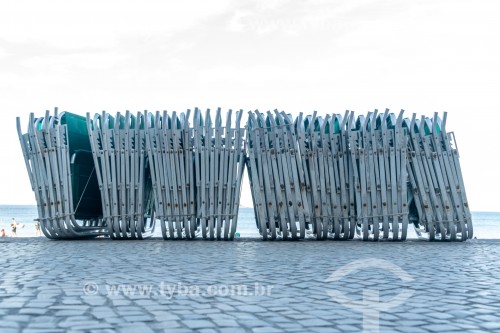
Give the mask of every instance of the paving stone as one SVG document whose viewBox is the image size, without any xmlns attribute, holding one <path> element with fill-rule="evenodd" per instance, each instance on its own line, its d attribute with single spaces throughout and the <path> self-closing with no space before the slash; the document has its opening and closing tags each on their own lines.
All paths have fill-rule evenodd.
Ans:
<svg viewBox="0 0 500 333">
<path fill-rule="evenodd" d="M 109 324 L 107 324 L 100 322 L 102 323 L 84 323 L 77 325 L 72 325 L 71 328 L 72 330 L 79 331 L 86 331 L 96 329 L 106 329 L 106 328 L 110 329 L 113 327 Z"/>
<path fill-rule="evenodd" d="M 180 320 L 180 317 L 177 315 L 170 313 L 166 311 L 150 311 L 149 313 L 155 317 L 155 320 L 160 321 L 167 321 Z"/>
<path fill-rule="evenodd" d="M 2 319 L 0 326 L 2 328 L 16 328 L 20 327 L 20 323 L 16 322 L 17 321 L 12 321 L 4 320 Z"/>
<path fill-rule="evenodd" d="M 118 315 L 122 317 L 135 316 L 142 316 L 146 314 L 142 311 L 132 311 L 120 310 L 122 311 L 117 311 Z"/>
<path fill-rule="evenodd" d="M 415 313 L 410 312 L 408 313 L 404 313 L 400 318 L 404 320 L 411 320 L 424 321 L 429 320 L 429 316 Z"/>
<path fill-rule="evenodd" d="M 252 329 L 252 332 L 257 333 L 271 333 L 284 332 L 284 330 L 272 327 L 258 327 Z"/>
<path fill-rule="evenodd" d="M 21 314 L 39 315 L 41 315 L 45 314 L 48 310 L 44 308 L 23 308 L 19 310 L 20 315 Z"/>
<path fill-rule="evenodd" d="M 201 329 L 197 331 L 200 333 L 218 333 L 218 331 L 214 329 L 208 328 L 204 329 Z"/>
<path fill-rule="evenodd" d="M 239 327 L 232 327 L 228 328 L 221 328 L 219 329 L 220 333 L 244 333 L 247 331 L 243 328 Z"/>
<path fill-rule="evenodd" d="M 228 314 L 222 313 L 219 313 L 215 314 L 208 314 L 207 317 L 214 321 L 221 320 L 231 320 L 235 319 L 235 316 Z"/>
<path fill-rule="evenodd" d="M 238 327 L 238 323 L 234 320 L 222 319 L 220 320 L 213 320 L 214 324 L 218 327 Z"/>
<path fill-rule="evenodd" d="M 198 329 L 202 328 L 213 327 L 214 325 L 213 323 L 207 320 L 186 320 L 182 322 L 185 325 L 189 328 L 192 329 Z"/>
<path fill-rule="evenodd" d="M 62 304 L 69 305 L 81 305 L 82 303 L 82 301 L 80 299 L 76 298 L 69 298 L 71 299 L 66 298 L 61 301 Z"/>
<path fill-rule="evenodd" d="M 256 305 L 245 305 L 243 306 L 239 306 L 238 309 L 240 311 L 248 312 L 253 313 L 263 312 L 267 312 L 268 310 L 260 306 Z"/>
<path fill-rule="evenodd" d="M 101 322 L 100 321 L 96 321 L 88 318 L 67 318 L 64 320 L 59 322 L 57 325 L 59 327 L 68 329 L 73 327 L 74 326 L 86 326 L 84 325 L 92 326 L 101 324 Z M 96 326 L 98 327 L 92 327 L 94 328 L 98 328 L 101 326 Z M 103 323 L 104 326 L 107 326 L 107 324 Z"/>
<path fill-rule="evenodd" d="M 359 332 L 360 330 L 360 328 L 356 326 L 352 325 L 339 325 L 334 328 L 336 328 L 343 332 Z"/>
<path fill-rule="evenodd" d="M 429 331 L 421 327 L 411 326 L 397 326 L 394 328 L 388 328 L 392 333 L 394 330 L 395 329 L 401 332 L 406 333 L 406 332 L 411 333 L 425 333 L 429 332 Z"/>
<path fill-rule="evenodd" d="M 41 316 L 37 316 L 33 318 L 32 318 L 28 324 L 27 326 L 31 328 L 38 329 L 44 329 L 57 328 L 57 321 L 55 317 Z"/>
<path fill-rule="evenodd" d="M 258 327 L 269 326 L 270 324 L 264 321 L 260 320 L 237 320 L 237 321 L 242 327 L 253 328 Z"/>
<path fill-rule="evenodd" d="M 217 309 L 197 309 L 193 311 L 197 314 L 202 314 L 204 315 L 216 313 L 221 313 L 221 310 Z"/>
<path fill-rule="evenodd" d="M 15 328 L 4 328 L 2 327 L 1 329 L 2 333 L 18 333 L 19 331 L 19 329 Z M 30 331 L 25 329 L 24 332 L 28 332 Z"/>
<path fill-rule="evenodd" d="M 77 310 L 59 310 L 54 313 L 55 316 L 61 317 L 76 316 L 84 314 L 87 311 Z"/>
<path fill-rule="evenodd" d="M 464 310 L 458 310 L 454 311 L 448 311 L 446 312 L 456 318 L 463 319 L 469 318 L 475 315 L 474 314 L 472 311 Z"/>
<path fill-rule="evenodd" d="M 273 315 L 268 318 L 265 320 L 273 323 L 288 322 L 290 321 L 290 319 L 283 316 L 277 316 L 273 313 L 270 314 Z"/>
<path fill-rule="evenodd" d="M 29 301 L 25 306 L 25 307 L 34 308 L 47 308 L 54 304 L 54 302 L 47 302 Z"/>
<path fill-rule="evenodd" d="M 2 320 L 9 321 L 23 322 L 27 322 L 30 320 L 31 316 L 26 314 L 21 314 L 17 315 L 9 315 L 3 316 Z"/>
<path fill-rule="evenodd" d="M 312 327 L 307 329 L 310 330 L 310 332 L 321 333 L 334 333 L 341 332 L 341 331 L 333 327 Z"/>
<path fill-rule="evenodd" d="M 222 311 L 227 311 L 229 312 L 234 310 L 235 308 L 229 305 L 225 304 L 215 304 L 214 306 Z"/>
<path fill-rule="evenodd" d="M 184 315 L 181 317 L 185 320 L 200 320 L 205 319 L 208 317 L 204 315 L 195 314 L 191 313 L 189 314 Z"/>
<path fill-rule="evenodd" d="M 317 318 L 313 319 L 309 319 L 303 320 L 301 322 L 302 326 L 306 327 L 323 326 L 328 326 L 332 325 L 328 322 L 324 320 Z"/>
<path fill-rule="evenodd" d="M 276 323 L 275 325 L 278 327 L 288 331 L 288 330 L 293 329 L 300 329 L 304 330 L 305 328 L 299 323 L 292 322 L 289 322 L 285 323 Z M 312 327 L 307 329 L 310 330 L 308 329 L 314 330 L 314 327 Z"/>
<path fill-rule="evenodd" d="M 0 303 L 0 309 L 12 309 L 21 308 L 24 306 L 25 302 L 15 302 L 5 301 Z"/>
<path fill-rule="evenodd" d="M 481 328 L 483 328 L 487 330 L 496 330 L 500 329 L 500 322 L 485 322 L 487 323 L 483 323 L 479 324 Z"/>
<path fill-rule="evenodd" d="M 92 306 L 98 306 L 103 305 L 105 304 L 107 300 L 105 297 L 99 296 L 83 296 L 82 298 L 83 302 Z"/>
<path fill-rule="evenodd" d="M 23 333 L 64 333 L 68 331 L 61 329 L 59 329 L 51 328 L 53 329 L 47 329 L 29 328 L 30 327 L 23 329 Z M 4 331 L 2 328 L 2 333 L 4 332 L 8 332 L 9 331 Z M 17 332 L 19 332 L 18 330 Z"/>
<path fill-rule="evenodd" d="M 145 325 L 122 325 L 119 329 L 120 332 L 125 333 L 135 333 L 139 332 L 144 333 L 154 333 L 154 331 L 152 329 Z"/>
<path fill-rule="evenodd" d="M 177 321 L 161 321 L 163 322 L 155 323 L 151 324 L 151 327 L 155 329 L 166 329 L 177 328 L 181 326 L 179 322 Z"/>
<path fill-rule="evenodd" d="M 49 307 L 50 310 L 54 310 L 73 311 L 77 311 L 84 312 L 90 308 L 89 306 L 85 305 L 53 305 Z"/>
<path fill-rule="evenodd" d="M 489 314 L 487 315 L 483 315 L 475 316 L 475 319 L 478 319 L 482 321 L 491 322 L 500 322 L 500 316 L 489 315 Z"/>
<path fill-rule="evenodd" d="M 234 318 L 240 319 L 243 320 L 258 320 L 258 319 L 255 315 L 251 313 L 239 312 L 231 312 L 230 315 Z M 209 315 L 209 317 L 210 317 L 215 315 Z"/>
<path fill-rule="evenodd" d="M 94 317 L 98 319 L 103 319 L 109 317 L 113 317 L 117 316 L 117 314 L 112 308 L 108 307 L 92 307 L 91 312 Z"/>
<path fill-rule="evenodd" d="M 421 326 L 424 328 L 429 331 L 434 332 L 453 331 L 459 331 L 462 329 L 461 328 L 451 325 L 447 323 L 443 323 L 445 324 L 433 324 Z"/>
<path fill-rule="evenodd" d="M 436 312 L 432 313 L 427 314 L 431 317 L 438 319 L 447 320 L 453 318 L 454 316 L 450 314 L 441 312 Z"/>
<path fill-rule="evenodd" d="M 477 314 L 490 314 L 495 313 L 499 310 L 496 309 L 482 308 L 472 310 Z"/>
<path fill-rule="evenodd" d="M 129 322 L 147 322 L 154 321 L 153 317 L 146 315 L 135 315 L 131 316 L 124 316 L 124 319 Z"/>
<path fill-rule="evenodd" d="M 462 329 L 463 330 L 470 331 L 468 330 L 473 330 L 478 327 L 476 326 L 478 325 L 472 325 L 474 324 L 469 322 L 467 323 L 461 323 L 456 321 L 452 321 L 453 325 L 457 327 Z"/>
</svg>

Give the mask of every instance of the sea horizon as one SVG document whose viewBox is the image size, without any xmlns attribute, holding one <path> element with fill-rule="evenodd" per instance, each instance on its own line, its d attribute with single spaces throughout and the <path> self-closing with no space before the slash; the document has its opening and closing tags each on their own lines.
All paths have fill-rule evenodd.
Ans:
<svg viewBox="0 0 500 333">
<path fill-rule="evenodd" d="M 10 224 L 13 217 L 20 225 L 17 231 L 17 237 L 36 237 L 34 222 L 37 217 L 37 205 L 18 204 L 20 205 L 0 205 L 0 229 L 3 228 L 9 237 L 11 234 Z M 471 212 L 474 231 L 474 237 L 480 239 L 500 239 L 500 212 L 478 211 Z M 253 207 L 240 207 L 238 216 L 237 227 L 237 231 L 241 237 L 260 238 L 259 231 L 257 227 Z M 408 228 L 408 239 L 419 239 L 411 225 Z M 159 224 L 157 224 L 155 230 L 154 237 L 161 237 L 161 233 Z"/>
</svg>

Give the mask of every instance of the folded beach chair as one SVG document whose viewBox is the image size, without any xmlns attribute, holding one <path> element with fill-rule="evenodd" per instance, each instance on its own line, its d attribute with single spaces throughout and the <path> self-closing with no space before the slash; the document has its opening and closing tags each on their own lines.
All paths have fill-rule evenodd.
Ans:
<svg viewBox="0 0 500 333">
<path fill-rule="evenodd" d="M 114 239 L 135 238 L 141 239 L 152 235 L 155 227 L 154 204 L 151 176 L 145 142 L 146 120 L 143 114 L 138 112 L 136 116 L 127 111 L 124 116 L 118 112 L 114 118 L 107 113 L 97 114 L 92 118 L 87 112 L 88 140 L 92 149 L 92 155 L 100 191 L 102 211 L 102 217 L 107 227 L 109 236 Z"/>
<path fill-rule="evenodd" d="M 37 201 L 38 215 L 42 231 L 46 237 L 56 239 L 91 237 L 108 234 L 103 220 L 98 186 L 84 117 L 66 112 L 58 114 L 57 109 L 52 117 L 47 110 L 45 117 L 35 118 L 33 113 L 29 116 L 28 132 L 23 134 L 21 129 L 20 118 L 17 118 L 17 130 L 29 179 Z"/>
<path fill-rule="evenodd" d="M 236 112 L 235 127 L 232 127 L 232 110 L 226 114 L 226 127 L 222 124 L 221 109 L 218 110 L 213 124 L 208 109 L 203 120 L 200 110 L 196 108 L 193 117 L 193 126 L 190 122 L 191 110 L 184 113 L 171 112 L 157 113 L 148 117 L 147 146 L 151 169 L 157 216 L 160 222 L 164 239 L 194 238 L 198 235 L 208 239 L 233 239 L 236 231 L 242 176 L 245 164 L 244 129 L 240 127 L 242 112 Z"/>
<path fill-rule="evenodd" d="M 470 211 L 465 191 L 464 183 L 460 166 L 458 150 L 453 132 L 447 133 L 446 128 L 447 113 L 443 114 L 442 121 L 436 112 L 433 118 L 423 117 L 419 120 L 414 113 L 412 118 L 404 120 L 404 127 L 408 129 L 410 138 L 409 145 L 409 156 L 408 171 L 411 184 L 411 203 L 409 217 L 415 226 L 417 234 L 427 234 L 430 240 L 465 240 L 473 237 L 473 229 Z"/>
</svg>

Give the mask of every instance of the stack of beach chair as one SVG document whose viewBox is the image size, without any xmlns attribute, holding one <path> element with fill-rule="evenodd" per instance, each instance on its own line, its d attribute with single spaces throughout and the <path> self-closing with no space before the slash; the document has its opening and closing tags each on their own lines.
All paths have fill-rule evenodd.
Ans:
<svg viewBox="0 0 500 333">
<path fill-rule="evenodd" d="M 403 241 L 406 237 L 408 220 L 406 157 L 407 139 L 401 127 L 402 112 L 397 120 L 387 111 L 383 114 L 373 113 L 355 118 L 354 113 L 327 115 L 324 119 L 316 114 L 305 117 L 301 114 L 294 121 L 291 116 L 275 111 L 275 115 L 269 112 L 265 115 L 257 111 L 250 114 L 248 123 L 249 171 L 252 192 L 256 209 L 257 224 L 264 239 L 286 238 L 304 238 L 309 235 L 318 239 L 351 239 L 357 233 L 363 240 L 384 238 Z"/>
<path fill-rule="evenodd" d="M 215 239 L 233 239 L 236 231 L 242 177 L 245 163 L 244 130 L 240 125 L 242 112 L 236 112 L 235 127 L 232 127 L 232 110 L 226 114 L 226 125 L 222 124 L 221 109 L 217 110 L 214 124 L 211 120 L 210 110 L 207 110 L 203 119 L 200 109 L 195 108 L 193 118 L 193 126 L 190 122 L 191 111 L 169 114 L 165 111 L 149 117 L 150 124 L 147 133 L 147 146 L 156 204 L 156 218 L 160 220 L 162 234 L 165 239 L 193 238 L 200 234 L 202 238 Z"/>
<path fill-rule="evenodd" d="M 257 226 L 263 239 L 274 239 L 278 238 L 289 239 L 305 238 L 306 228 L 312 223 L 309 206 L 310 202 L 306 192 L 307 183 L 297 141 L 295 137 L 294 125 L 291 121 L 290 116 L 283 113 L 275 112 L 275 117 L 270 111 L 266 116 L 256 110 L 255 114 L 250 112 L 247 126 L 248 162 L 249 177 L 254 205 Z"/>
<path fill-rule="evenodd" d="M 430 240 L 438 239 L 445 240 L 465 240 L 473 237 L 473 229 L 470 211 L 466 195 L 459 159 L 458 150 L 453 132 L 446 133 L 446 112 L 441 120 L 436 112 L 433 118 L 423 117 L 417 119 L 415 113 L 411 119 L 405 119 L 404 125 L 409 131 L 409 158 L 408 169 L 410 185 L 412 192 L 414 205 L 411 206 L 410 218 L 414 223 L 418 234 L 425 233 L 429 235 Z"/>
<path fill-rule="evenodd" d="M 151 172 L 155 202 L 156 217 L 160 223 L 163 237 L 172 239 L 195 238 L 198 225 L 196 213 L 194 167 L 194 153 L 192 145 L 192 131 L 189 125 L 189 110 L 187 116 L 182 113 L 178 115 L 174 111 L 171 116 L 166 112 L 148 115 L 148 130 L 146 134 L 146 143 Z"/>
<path fill-rule="evenodd" d="M 154 231 L 155 222 L 154 218 L 152 179 L 149 169 L 145 137 L 146 120 L 144 115 L 140 112 L 135 116 L 128 112 L 123 115 L 119 113 L 114 117 L 104 111 L 102 114 L 96 114 L 93 118 L 87 113 L 88 136 L 91 144 L 93 161 L 95 168 L 101 196 L 102 212 L 102 218 L 107 227 L 109 237 L 118 239 L 135 238 L 139 239 L 151 236 Z"/>
<path fill-rule="evenodd" d="M 112 116 L 105 112 L 84 118 L 67 112 L 50 116 L 48 111 L 44 118 L 36 118 L 31 114 L 27 134 L 22 133 L 19 117 L 16 122 L 26 166 L 37 202 L 43 233 L 50 238 L 78 238 L 105 235 L 114 239 L 143 238 L 152 236 L 158 220 L 164 239 L 201 238 L 233 240 L 236 232 L 242 177 L 245 165 L 245 128 L 241 126 L 242 111 L 236 112 L 234 125 L 232 121 L 232 111 L 227 112 L 224 127 L 221 110 L 218 108 L 213 124 L 208 109 L 203 119 L 199 109 L 195 109 L 192 127 L 189 120 L 191 112 L 177 114 L 140 112 L 134 115 L 129 112 Z"/>
<path fill-rule="evenodd" d="M 241 127 L 242 111 L 226 113 L 217 110 L 213 122 L 209 109 L 203 114 L 197 107 L 193 112 L 117 113 L 114 117 L 105 112 L 84 118 L 67 112 L 36 118 L 31 113 L 27 133 L 22 134 L 19 117 L 17 127 L 26 166 L 37 203 L 42 230 L 48 238 L 79 238 L 105 235 L 115 239 L 140 239 L 152 236 L 158 221 L 163 239 L 190 239 L 195 238 L 232 240 L 236 234 L 243 170 L 247 165 L 257 227 L 263 239 L 302 239 L 306 238 L 347 240 L 357 236 L 363 240 L 406 240 L 409 225 L 413 225 L 418 235 L 433 240 L 463 241 L 474 235 L 454 134 L 446 131 L 446 112 L 441 120 L 436 113 L 433 118 L 404 118 L 404 113 L 372 112 L 357 116 L 352 112 L 322 116 L 300 114 L 295 118 L 283 112 L 249 112 L 246 127 Z"/>
<path fill-rule="evenodd" d="M 238 213 L 240 204 L 241 186 L 246 159 L 245 134 L 245 128 L 241 126 L 242 110 L 236 112 L 234 126 L 232 120 L 232 109 L 226 113 L 225 126 L 223 124 L 221 109 L 217 109 L 214 124 L 211 120 L 210 110 L 206 111 L 204 120 L 200 110 L 196 108 L 194 115 L 193 137 L 195 175 L 196 187 L 197 216 L 200 222 L 202 238 L 231 240 L 236 236 Z"/>
<path fill-rule="evenodd" d="M 86 122 L 84 117 L 64 112 L 58 115 L 57 108 L 53 116 L 46 112 L 45 117 L 35 118 L 34 114 L 30 114 L 27 133 L 23 134 L 21 130 L 20 118 L 17 118 L 17 129 L 25 163 L 37 203 L 38 217 L 42 231 L 46 237 L 53 239 L 60 239 L 93 237 L 107 234 L 107 228 L 103 220 L 99 192 L 90 145 L 86 131 Z"/>
<path fill-rule="evenodd" d="M 353 183 L 355 190 L 355 206 L 357 231 L 361 235 L 363 240 L 377 239 L 405 240 L 407 235 L 408 221 L 407 176 L 407 136 L 401 125 L 403 118 L 403 111 L 397 118 L 386 110 L 384 114 L 379 114 L 376 109 L 374 113 L 370 112 L 365 116 L 360 115 L 354 121 L 354 113 L 351 113 L 347 129 L 349 137 L 349 149 L 351 157 L 351 166 L 353 170 Z"/>
</svg>

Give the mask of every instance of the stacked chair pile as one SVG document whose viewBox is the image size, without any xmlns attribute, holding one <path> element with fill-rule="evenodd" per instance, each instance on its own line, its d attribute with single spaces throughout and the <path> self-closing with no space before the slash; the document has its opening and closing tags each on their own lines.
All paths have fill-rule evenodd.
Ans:
<svg viewBox="0 0 500 333">
<path fill-rule="evenodd" d="M 227 112 L 225 127 L 222 122 L 221 109 L 217 110 L 214 124 L 211 120 L 210 110 L 207 110 L 203 119 L 200 109 L 195 108 L 192 127 L 189 120 L 191 112 L 178 114 L 174 112 L 170 115 L 166 112 L 157 112 L 155 116 L 148 116 L 147 147 L 155 197 L 155 208 L 162 230 L 162 234 L 165 239 L 193 238 L 200 233 L 203 238 L 233 240 L 236 230 L 242 177 L 245 163 L 244 128 L 240 127 L 242 111 L 236 113 L 235 127 L 232 127 L 232 111 Z"/>
<path fill-rule="evenodd" d="M 414 222 L 417 233 L 427 233 L 430 239 L 453 240 L 465 240 L 473 237 L 473 226 L 460 166 L 458 150 L 453 132 L 447 133 L 446 128 L 447 113 L 444 113 L 442 121 L 436 113 L 433 118 L 423 117 L 417 120 L 415 114 L 411 119 L 405 119 L 403 126 L 408 130 L 409 138 L 408 148 L 409 152 L 408 170 L 410 186 L 412 190 L 412 204 L 410 208 L 410 217 Z"/>
<path fill-rule="evenodd" d="M 22 133 L 19 117 L 17 127 L 25 163 L 36 200 L 43 234 L 52 239 L 106 236 L 115 239 L 140 239 L 152 236 L 159 222 L 163 239 L 234 239 L 236 232 L 244 166 L 247 165 L 257 227 L 263 239 L 293 240 L 306 238 L 348 240 L 357 236 L 363 240 L 406 240 L 409 225 L 413 225 L 418 235 L 433 240 L 464 241 L 474 235 L 454 134 L 446 131 L 446 112 L 441 120 L 438 116 L 404 118 L 404 113 L 372 112 L 357 116 L 352 112 L 322 116 L 299 114 L 296 118 L 283 112 L 249 112 L 246 128 L 241 126 L 243 111 L 224 113 L 217 109 L 213 122 L 209 109 L 204 114 L 197 108 L 192 112 L 142 112 L 111 115 L 105 112 L 86 118 L 66 112 L 36 118 L 31 113 L 27 133 Z"/>
<path fill-rule="evenodd" d="M 354 112 L 346 112 L 344 116 L 336 114 L 319 117 L 316 112 L 311 116 L 300 115 L 296 118 L 276 110 L 265 114 L 256 111 L 249 114 L 247 135 L 249 175 L 257 225 L 263 239 L 300 239 L 308 237 L 319 239 L 350 239 L 357 235 L 364 240 L 406 240 L 410 220 L 419 236 L 426 235 L 431 240 L 465 240 L 472 237 L 472 223 L 453 134 L 445 132 L 446 112 L 442 122 L 436 113 L 432 119 L 424 117 L 420 120 L 403 118 L 403 110 L 396 116 L 387 110 L 383 113 L 370 112 L 366 115 L 355 116 Z"/>
<path fill-rule="evenodd" d="M 105 235 L 115 239 L 140 239 L 153 236 L 156 222 L 160 223 L 162 235 L 165 239 L 177 239 L 201 237 L 211 239 L 233 239 L 236 232 L 242 177 L 245 163 L 244 128 L 240 126 L 242 111 L 236 112 L 236 119 L 233 126 L 231 109 L 226 115 L 224 127 L 220 108 L 212 124 L 209 109 L 203 118 L 199 109 L 195 110 L 191 127 L 190 122 L 190 111 L 178 114 L 139 112 L 135 115 L 128 112 L 113 116 L 105 112 L 92 116 L 88 113 L 86 118 L 66 112 L 58 114 L 57 109 L 52 117 L 48 111 L 44 118 L 36 118 L 31 113 L 27 134 L 22 133 L 20 119 L 17 117 L 17 128 L 27 170 L 37 202 L 39 215 L 43 232 L 48 238 L 78 238 Z"/>
<path fill-rule="evenodd" d="M 97 182 L 89 139 L 87 134 L 85 118 L 66 112 L 59 114 L 57 108 L 53 117 L 47 112 L 44 117 L 36 118 L 31 113 L 27 133 L 22 134 L 21 130 L 20 119 L 17 117 L 17 129 L 25 163 L 37 203 L 38 215 L 42 231 L 46 237 L 53 239 L 65 239 L 70 238 L 93 237 L 107 234 L 107 229 L 102 218 L 101 199 Z"/>
<path fill-rule="evenodd" d="M 256 208 L 257 224 L 264 238 L 303 238 L 307 235 L 312 235 L 318 239 L 352 239 L 356 233 L 364 240 L 381 238 L 399 240 L 405 240 L 408 223 L 408 214 L 406 160 L 406 137 L 396 124 L 393 115 L 372 113 L 355 118 L 353 113 L 328 115 L 324 118 L 314 115 L 305 117 L 301 113 L 294 121 L 291 116 L 278 112 L 263 114 L 257 111 L 250 115 L 248 125 L 249 171 L 252 191 Z M 401 114 L 397 121 L 402 122 Z"/>
<path fill-rule="evenodd" d="M 125 238 L 141 238 L 150 236 L 154 230 L 154 218 L 152 181 L 149 169 L 146 151 L 145 129 L 146 125 L 145 116 L 140 112 L 135 116 L 128 112 L 124 115 L 117 113 L 114 118 L 105 111 L 101 114 L 96 114 L 93 118 L 87 113 L 88 136 L 91 144 L 93 161 L 95 168 L 99 186 L 102 204 L 103 220 L 108 230 L 108 235 L 112 238 L 120 239 Z"/>
</svg>

